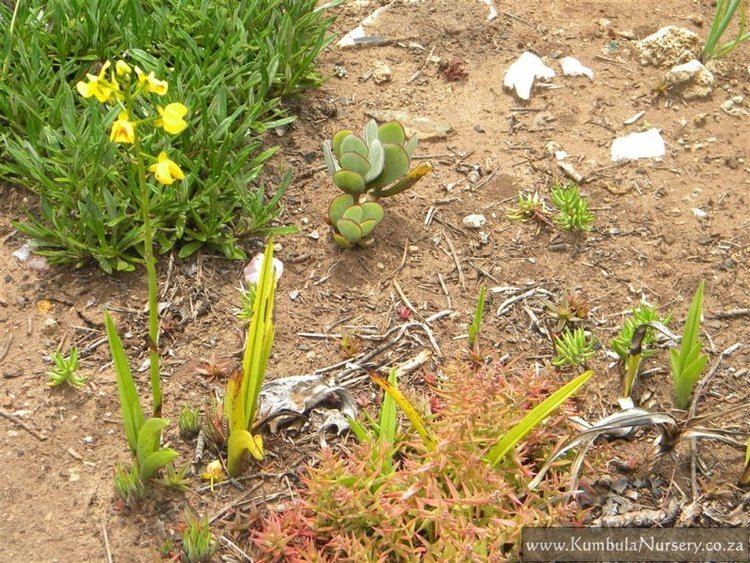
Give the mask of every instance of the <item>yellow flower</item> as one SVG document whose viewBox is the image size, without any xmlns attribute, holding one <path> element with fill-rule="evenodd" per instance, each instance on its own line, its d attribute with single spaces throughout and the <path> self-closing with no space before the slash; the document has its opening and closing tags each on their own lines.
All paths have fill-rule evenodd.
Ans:
<svg viewBox="0 0 750 563">
<path fill-rule="evenodd" d="M 110 136 L 110 141 L 117 143 L 123 143 L 132 144 L 135 140 L 135 126 L 129 119 L 127 113 L 121 112 L 118 116 L 118 118 L 112 125 Z"/>
<path fill-rule="evenodd" d="M 87 78 L 88 82 L 79 81 L 75 86 L 82 97 L 87 98 L 94 96 L 100 103 L 104 103 L 110 100 L 113 93 L 113 85 L 106 80 L 105 74 L 111 65 L 111 61 L 107 61 L 102 67 L 97 77 L 87 73 Z"/>
<path fill-rule="evenodd" d="M 123 60 L 118 60 L 115 65 L 116 73 L 119 76 L 129 76 L 132 70 L 130 66 Z"/>
<path fill-rule="evenodd" d="M 211 489 L 213 492 L 213 486 L 215 482 L 220 482 L 224 480 L 224 473 L 222 465 L 219 460 L 215 460 L 207 464 L 206 471 L 200 475 L 205 480 L 209 480 Z"/>
<path fill-rule="evenodd" d="M 157 109 L 161 119 L 157 120 L 156 125 L 165 129 L 168 133 L 176 135 L 180 133 L 187 128 L 187 123 L 184 118 L 188 111 L 187 107 L 180 103 L 171 103 L 164 107 L 158 106 Z"/>
<path fill-rule="evenodd" d="M 139 88 L 143 88 L 148 92 L 161 96 L 167 93 L 168 89 L 168 82 L 157 79 L 153 71 L 146 75 L 137 65 L 134 70 L 138 76 L 138 82 Z"/>
<path fill-rule="evenodd" d="M 157 162 L 149 167 L 149 171 L 154 173 L 156 180 L 160 183 L 166 185 L 170 185 L 176 180 L 181 180 L 185 177 L 183 172 L 175 162 L 169 159 L 166 152 L 161 152 L 157 158 Z"/>
</svg>

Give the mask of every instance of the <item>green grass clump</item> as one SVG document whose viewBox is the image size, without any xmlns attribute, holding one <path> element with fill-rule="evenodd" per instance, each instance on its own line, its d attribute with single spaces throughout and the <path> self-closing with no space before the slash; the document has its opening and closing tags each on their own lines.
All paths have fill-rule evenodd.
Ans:
<svg viewBox="0 0 750 563">
<path fill-rule="evenodd" d="M 566 186 L 557 185 L 553 187 L 551 197 L 553 204 L 559 209 L 554 218 L 554 222 L 562 229 L 567 230 L 586 232 L 590 231 L 592 228 L 594 217 L 589 208 L 588 200 L 580 194 L 580 188 L 576 185 L 571 183 Z"/>
<path fill-rule="evenodd" d="M 583 328 L 577 328 L 573 330 L 566 328 L 562 334 L 555 340 L 555 355 L 552 361 L 553 365 L 557 367 L 576 367 L 586 365 L 589 359 L 595 355 L 595 352 L 592 340 L 586 336 Z"/>
<path fill-rule="evenodd" d="M 207 518 L 199 519 L 187 513 L 184 531 L 182 533 L 182 545 L 184 558 L 187 563 L 201 563 L 209 560 L 217 548 L 217 543 L 213 538 Z"/>
<path fill-rule="evenodd" d="M 269 199 L 257 181 L 264 164 L 276 149 L 263 147 L 262 134 L 292 120 L 282 106 L 282 99 L 321 83 L 313 65 L 317 55 L 328 43 L 329 16 L 312 0 L 239 0 L 235 2 L 128 0 L 31 0 L 15 3 L 17 14 L 0 2 L 0 61 L 5 69 L 0 80 L 0 176 L 39 195 L 40 206 L 18 227 L 33 239 L 38 252 L 57 262 L 80 264 L 92 258 L 106 271 L 131 270 L 140 259 L 138 248 L 143 236 L 138 213 L 138 187 L 112 143 L 102 141 L 101 134 L 116 117 L 117 109 L 103 114 L 95 102 L 79 99 L 73 88 L 87 73 L 96 74 L 102 62 L 118 57 L 170 81 L 170 91 L 189 108 L 190 130 L 172 141 L 169 151 L 185 172 L 186 179 L 166 188 L 150 185 L 157 241 L 162 252 L 178 246 L 183 257 L 207 246 L 231 258 L 245 257 L 237 242 L 243 234 L 280 232 L 271 225 L 281 212 L 279 201 L 288 178 Z M 158 155 L 157 138 L 144 137 L 143 150 Z"/>
<path fill-rule="evenodd" d="M 86 384 L 86 378 L 78 373 L 78 351 L 76 347 L 72 347 L 67 358 L 58 351 L 54 352 L 51 357 L 54 365 L 47 373 L 48 379 L 48 386 L 54 387 L 66 384 L 78 389 L 82 388 Z"/>
</svg>

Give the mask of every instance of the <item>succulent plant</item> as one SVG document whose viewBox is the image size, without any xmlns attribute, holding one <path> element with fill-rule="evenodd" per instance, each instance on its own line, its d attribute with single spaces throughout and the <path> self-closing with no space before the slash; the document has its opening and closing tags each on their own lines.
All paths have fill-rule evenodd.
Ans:
<svg viewBox="0 0 750 563">
<path fill-rule="evenodd" d="M 393 196 L 411 187 L 433 168 L 427 161 L 410 170 L 411 156 L 417 145 L 417 135 L 408 138 L 402 124 L 397 121 L 390 121 L 379 125 L 372 119 L 365 127 L 362 137 L 347 129 L 337 132 L 331 141 L 326 141 L 323 146 L 325 160 L 335 185 L 345 193 L 337 197 L 330 205 L 328 218 L 334 230 L 334 240 L 342 249 L 354 245 L 365 246 L 372 241 L 368 237 L 383 217 L 383 208 L 376 202 L 380 198 Z"/>
</svg>

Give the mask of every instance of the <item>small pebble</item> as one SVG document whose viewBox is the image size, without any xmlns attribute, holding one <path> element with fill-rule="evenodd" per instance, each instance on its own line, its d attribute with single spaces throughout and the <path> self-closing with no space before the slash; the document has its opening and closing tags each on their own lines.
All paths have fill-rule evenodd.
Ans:
<svg viewBox="0 0 750 563">
<path fill-rule="evenodd" d="M 481 214 L 472 214 L 463 218 L 462 223 L 464 227 L 472 229 L 479 229 L 485 226 L 487 222 L 486 217 Z"/>
</svg>

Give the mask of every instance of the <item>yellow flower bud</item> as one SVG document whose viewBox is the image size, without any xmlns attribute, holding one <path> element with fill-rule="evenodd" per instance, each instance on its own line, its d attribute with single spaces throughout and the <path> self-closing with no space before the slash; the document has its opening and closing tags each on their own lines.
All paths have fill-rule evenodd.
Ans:
<svg viewBox="0 0 750 563">
<path fill-rule="evenodd" d="M 157 79 L 153 71 L 146 75 L 140 68 L 136 66 L 135 71 L 138 76 L 138 82 L 139 88 L 151 93 L 161 96 L 166 94 L 168 90 L 168 83 L 165 81 Z"/>
<path fill-rule="evenodd" d="M 116 73 L 119 76 L 129 76 L 132 71 L 131 67 L 123 60 L 118 60 L 115 65 Z"/>
<path fill-rule="evenodd" d="M 127 113 L 121 112 L 118 116 L 118 118 L 112 125 L 110 136 L 110 141 L 117 143 L 133 144 L 135 140 L 135 126 L 129 119 Z"/>
<path fill-rule="evenodd" d="M 162 151 L 157 158 L 157 162 L 149 167 L 149 171 L 153 173 L 158 182 L 165 185 L 170 185 L 176 180 L 181 180 L 186 177 L 180 167 L 173 161 L 169 159 L 167 153 Z"/>
<path fill-rule="evenodd" d="M 220 482 L 224 480 L 224 473 L 222 465 L 219 460 L 215 460 L 207 464 L 206 471 L 201 474 L 201 477 L 205 480 L 210 481 L 211 489 L 213 492 L 213 486 L 215 482 Z"/>
<path fill-rule="evenodd" d="M 168 133 L 176 135 L 180 133 L 187 128 L 187 123 L 184 118 L 188 111 L 187 107 L 180 103 L 172 103 L 164 107 L 158 106 L 157 109 L 161 118 L 157 120 L 156 125 L 165 129 Z"/>
</svg>

